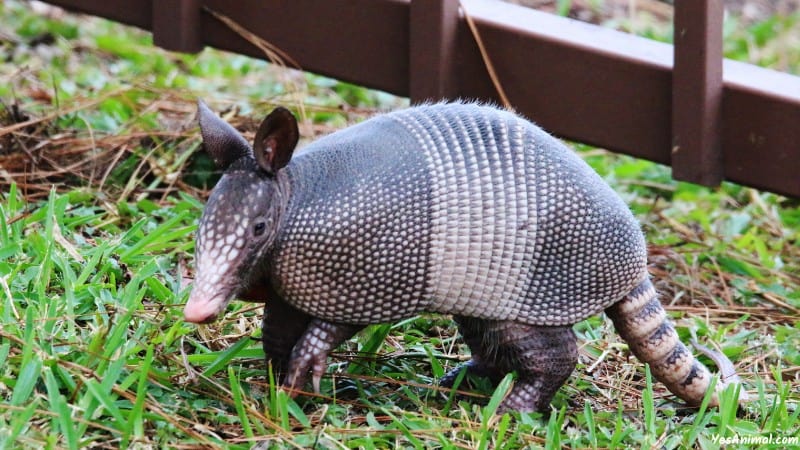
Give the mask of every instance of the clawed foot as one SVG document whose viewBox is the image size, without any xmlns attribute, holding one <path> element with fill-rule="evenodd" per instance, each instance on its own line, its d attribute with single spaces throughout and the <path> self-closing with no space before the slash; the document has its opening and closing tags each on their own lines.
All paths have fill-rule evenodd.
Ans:
<svg viewBox="0 0 800 450">
<path fill-rule="evenodd" d="M 314 393 L 319 394 L 321 379 L 327 368 L 327 353 L 323 354 L 319 353 L 305 353 L 301 357 L 290 360 L 287 374 L 282 384 L 283 388 L 287 390 L 293 398 L 296 396 L 306 384 L 308 380 L 308 374 L 311 373 L 312 385 Z"/>
<path fill-rule="evenodd" d="M 285 378 L 281 386 L 289 392 L 292 397 L 298 395 L 306 384 L 310 373 L 314 392 L 319 394 L 321 379 L 327 369 L 327 358 L 330 352 L 343 342 L 351 337 L 363 327 L 356 325 L 340 324 L 328 322 L 318 319 L 313 319 L 306 330 L 294 346 L 290 355 Z"/>
</svg>

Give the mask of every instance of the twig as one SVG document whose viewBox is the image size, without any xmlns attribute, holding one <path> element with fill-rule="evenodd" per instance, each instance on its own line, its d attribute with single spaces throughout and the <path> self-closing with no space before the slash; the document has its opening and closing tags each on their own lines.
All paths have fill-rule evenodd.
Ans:
<svg viewBox="0 0 800 450">
<path fill-rule="evenodd" d="M 493 64 L 475 24 L 471 16 L 468 12 L 463 2 L 460 2 L 462 10 L 467 23 L 479 49 L 482 58 L 490 78 L 497 92 L 504 107 L 508 109 L 513 109 L 511 104 L 498 77 Z"/>
<path fill-rule="evenodd" d="M 298 70 L 302 70 L 300 64 L 284 51 L 245 28 L 232 19 L 206 6 L 204 10 L 208 12 L 246 40 L 261 50 L 265 55 L 269 61 L 281 67 L 290 67 Z M 305 121 L 306 115 L 304 104 L 300 99 L 300 95 L 301 90 L 292 79 L 287 79 L 287 85 L 292 86 L 291 94 L 295 94 L 296 105 L 301 118 Z"/>
</svg>

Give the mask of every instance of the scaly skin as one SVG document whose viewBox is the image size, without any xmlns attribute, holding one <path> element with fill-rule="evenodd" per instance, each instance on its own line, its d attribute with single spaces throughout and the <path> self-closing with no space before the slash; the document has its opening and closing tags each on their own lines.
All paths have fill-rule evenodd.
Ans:
<svg viewBox="0 0 800 450">
<path fill-rule="evenodd" d="M 628 295 L 624 299 L 608 308 L 605 312 L 612 320 L 618 333 L 629 345 L 631 350 L 640 361 L 649 363 L 653 376 L 665 385 L 669 390 L 692 406 L 696 406 L 701 403 L 711 381 L 711 372 L 693 356 L 689 350 L 680 340 L 657 297 L 656 292 L 650 280 L 646 279 Z M 717 396 L 715 392 L 710 403 L 714 406 L 718 404 Z M 724 383 L 717 383 L 718 390 L 724 387 Z"/>
<path fill-rule="evenodd" d="M 268 368 L 270 365 L 279 383 L 284 381 L 293 348 L 305 331 L 311 321 L 312 317 L 293 307 L 287 303 L 279 296 L 266 276 L 257 276 L 248 285 L 237 297 L 241 300 L 258 303 L 264 303 L 265 307 L 262 323 L 262 343 Z"/>
</svg>

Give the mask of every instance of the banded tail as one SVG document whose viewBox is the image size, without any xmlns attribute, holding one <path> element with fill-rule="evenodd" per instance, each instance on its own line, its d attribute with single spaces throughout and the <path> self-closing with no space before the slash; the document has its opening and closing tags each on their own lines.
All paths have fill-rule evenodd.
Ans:
<svg viewBox="0 0 800 450">
<path fill-rule="evenodd" d="M 681 341 L 660 302 L 654 287 L 648 277 L 619 302 L 606 309 L 606 313 L 612 320 L 619 334 L 629 345 L 631 350 L 638 359 L 649 364 L 654 377 L 666 386 L 668 390 L 692 406 L 699 406 L 711 382 L 712 375 L 706 367 L 698 361 Z M 717 393 L 730 384 L 740 382 L 731 362 L 723 354 L 704 349 L 700 349 L 715 361 L 721 371 L 720 378 L 710 402 L 710 406 L 718 406 L 719 402 Z M 744 400 L 745 396 L 743 391 L 739 399 Z"/>
</svg>

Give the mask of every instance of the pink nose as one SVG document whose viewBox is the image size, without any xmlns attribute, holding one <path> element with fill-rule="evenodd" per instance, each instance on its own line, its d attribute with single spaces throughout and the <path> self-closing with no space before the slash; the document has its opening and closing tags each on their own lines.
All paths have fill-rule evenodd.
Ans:
<svg viewBox="0 0 800 450">
<path fill-rule="evenodd" d="M 195 323 L 208 323 L 214 321 L 214 320 L 219 312 L 219 302 L 211 300 L 199 299 L 194 296 L 191 296 L 184 309 L 184 315 L 185 321 Z"/>
</svg>

